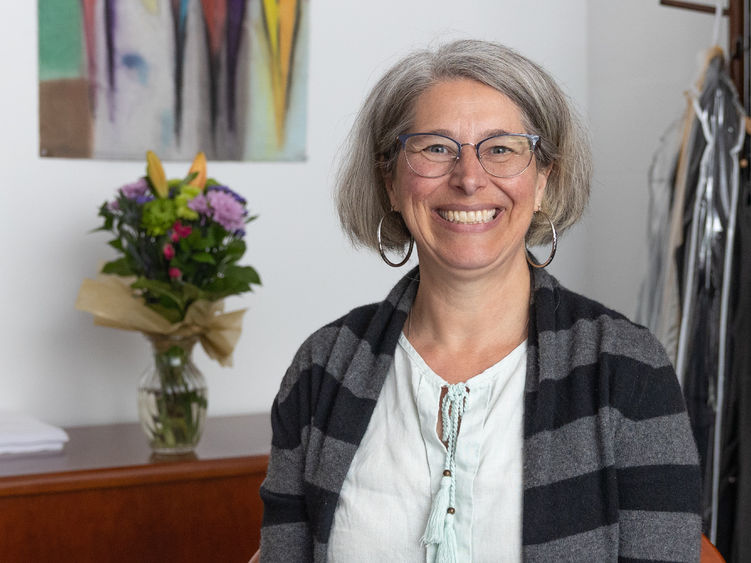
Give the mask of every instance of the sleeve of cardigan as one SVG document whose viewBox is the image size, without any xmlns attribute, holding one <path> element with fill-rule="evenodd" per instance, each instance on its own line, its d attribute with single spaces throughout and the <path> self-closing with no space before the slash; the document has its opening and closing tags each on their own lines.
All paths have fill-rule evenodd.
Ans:
<svg viewBox="0 0 751 563">
<path fill-rule="evenodd" d="M 305 360 L 310 357 L 302 347 L 284 377 L 272 407 L 271 417 L 272 431 L 272 443 L 267 475 L 260 489 L 260 495 L 264 505 L 264 511 L 261 534 L 261 563 L 313 561 L 313 542 L 304 491 L 304 473 L 307 437 L 309 426 L 309 401 L 304 400 L 311 364 Z"/>
<path fill-rule="evenodd" d="M 619 561 L 699 561 L 701 532 L 701 481 L 695 444 L 681 391 L 673 370 L 665 356 L 655 361 L 656 366 L 645 363 L 631 367 L 627 376 L 617 378 L 614 384 L 616 422 L 615 426 L 614 445 L 619 511 Z"/>
</svg>

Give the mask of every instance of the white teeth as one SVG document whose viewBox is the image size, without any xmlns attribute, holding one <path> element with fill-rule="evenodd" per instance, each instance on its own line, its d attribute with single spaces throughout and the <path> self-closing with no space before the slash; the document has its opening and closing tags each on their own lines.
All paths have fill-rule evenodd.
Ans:
<svg viewBox="0 0 751 563">
<path fill-rule="evenodd" d="M 496 216 L 496 209 L 483 209 L 485 210 L 471 211 L 440 210 L 439 213 L 441 217 L 452 223 L 471 224 L 486 223 L 490 221 Z"/>
</svg>

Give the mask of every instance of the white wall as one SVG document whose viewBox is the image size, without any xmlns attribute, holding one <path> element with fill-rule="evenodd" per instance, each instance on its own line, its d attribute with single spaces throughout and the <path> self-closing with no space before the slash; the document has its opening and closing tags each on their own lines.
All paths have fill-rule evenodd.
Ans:
<svg viewBox="0 0 751 563">
<path fill-rule="evenodd" d="M 654 7 L 656 0 L 617 2 L 574 0 L 486 0 L 462 3 L 445 0 L 382 1 L 373 3 L 311 1 L 308 161 L 304 163 L 210 163 L 210 172 L 244 195 L 261 218 L 249 226 L 247 261 L 260 271 L 265 285 L 254 294 L 232 299 L 230 305 L 248 307 L 233 369 L 222 368 L 199 353 L 197 359 L 210 384 L 210 415 L 265 411 L 269 407 L 281 377 L 297 346 L 311 331 L 354 306 L 382 298 L 401 273 L 387 268 L 376 255 L 351 249 L 339 230 L 331 200 L 334 157 L 366 92 L 383 71 L 409 49 L 458 37 L 475 37 L 505 42 L 546 66 L 593 122 L 598 174 L 592 210 L 584 227 L 563 238 L 553 271 L 568 285 L 628 310 L 632 306 L 641 270 L 642 247 L 622 239 L 642 231 L 646 168 L 658 134 L 674 113 L 668 111 L 692 76 L 694 52 L 711 31 L 711 19 Z M 139 374 L 149 361 L 149 349 L 141 335 L 92 326 L 91 317 L 72 308 L 82 277 L 93 276 L 100 261 L 109 258 L 104 235 L 87 233 L 97 225 L 96 208 L 118 186 L 144 173 L 142 163 L 38 158 L 36 11 L 34 1 L 6 5 L 6 32 L 0 36 L 0 58 L 5 78 L 0 95 L 0 163 L 2 172 L 0 305 L 4 319 L 0 344 L 0 408 L 21 410 L 58 425 L 74 425 L 136 420 L 135 391 Z M 625 257 L 614 265 L 605 242 L 612 240 Z M 172 177 L 182 173 L 186 165 L 169 163 L 166 170 Z M 643 104 L 629 101 L 632 86 Z M 654 66 L 644 71 L 646 53 Z M 648 116 L 639 106 L 650 106 Z"/>
</svg>

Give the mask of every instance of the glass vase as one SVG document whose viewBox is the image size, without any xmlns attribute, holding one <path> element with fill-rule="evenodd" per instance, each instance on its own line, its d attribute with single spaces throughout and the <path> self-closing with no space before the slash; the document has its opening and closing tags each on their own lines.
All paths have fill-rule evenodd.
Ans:
<svg viewBox="0 0 751 563">
<path fill-rule="evenodd" d="M 192 361 L 192 351 L 198 337 L 178 337 L 147 335 L 152 345 L 154 360 L 141 377 L 138 389 L 138 405 L 140 422 L 148 437 L 151 448 L 157 454 L 185 454 L 193 451 L 200 439 L 205 423 L 208 393 L 205 378 Z"/>
</svg>

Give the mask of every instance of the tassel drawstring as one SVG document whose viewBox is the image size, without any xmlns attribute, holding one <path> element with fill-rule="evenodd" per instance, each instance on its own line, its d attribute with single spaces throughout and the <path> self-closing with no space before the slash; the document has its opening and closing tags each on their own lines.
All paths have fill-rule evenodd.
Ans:
<svg viewBox="0 0 751 563">
<path fill-rule="evenodd" d="M 427 525 L 422 540 L 423 544 L 439 543 L 443 537 L 444 523 L 449 506 L 450 500 L 451 472 L 445 469 L 439 489 L 434 497 Z"/>
<path fill-rule="evenodd" d="M 446 454 L 443 473 L 440 486 L 433 499 L 430 513 L 422 541 L 424 545 L 437 544 L 436 562 L 441 563 L 456 563 L 456 536 L 454 526 L 455 504 L 455 455 L 459 426 L 465 407 L 465 403 L 468 391 L 463 383 L 449 385 L 441 403 L 442 434 L 446 444 Z"/>
<path fill-rule="evenodd" d="M 443 541 L 439 543 L 435 559 L 436 563 L 456 563 L 457 559 L 456 550 L 457 552 L 457 544 L 454 523 L 454 516 L 452 512 L 446 515 L 445 524 L 445 531 Z"/>
</svg>

